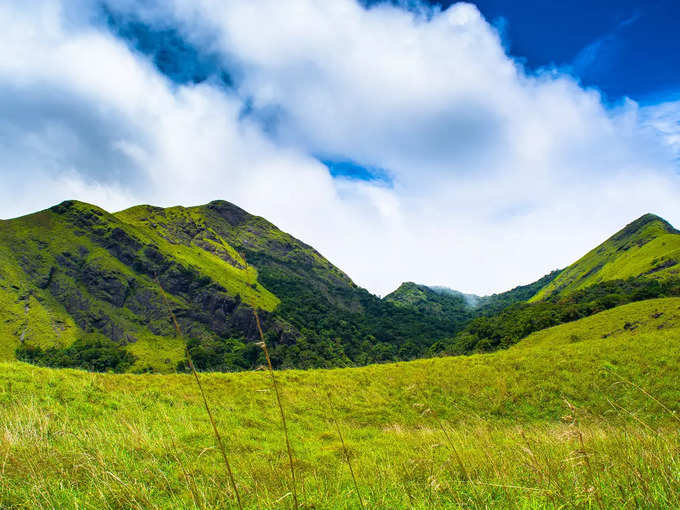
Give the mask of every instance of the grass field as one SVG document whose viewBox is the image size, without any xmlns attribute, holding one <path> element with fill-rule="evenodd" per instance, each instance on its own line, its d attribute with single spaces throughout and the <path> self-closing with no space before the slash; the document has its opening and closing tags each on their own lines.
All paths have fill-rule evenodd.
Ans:
<svg viewBox="0 0 680 510">
<path fill-rule="evenodd" d="M 482 508 L 679 508 L 680 496 L 680 297 L 634 303 L 531 335 L 511 349 L 497 353 L 344 369 L 277 372 L 292 438 L 300 508 L 339 509 L 361 508 L 329 406 L 329 393 L 366 509 Z M 236 508 L 230 485 L 195 383 L 189 375 L 116 375 L 45 369 L 16 362 L 0 363 L 0 508 Z M 224 440 L 245 508 L 293 508 L 289 469 L 274 395 L 266 372 L 200 375 Z"/>
</svg>

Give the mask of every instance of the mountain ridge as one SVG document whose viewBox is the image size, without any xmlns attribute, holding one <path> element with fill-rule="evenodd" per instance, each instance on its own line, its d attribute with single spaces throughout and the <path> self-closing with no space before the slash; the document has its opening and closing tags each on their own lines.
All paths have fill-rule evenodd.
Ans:
<svg viewBox="0 0 680 510">
<path fill-rule="evenodd" d="M 541 289 L 529 301 L 539 301 L 552 296 L 565 295 L 594 284 L 615 279 L 644 276 L 657 279 L 662 279 L 680 274 L 677 265 L 680 258 L 680 232 L 658 215 L 647 213 L 627 225 L 563 270 L 557 278 Z"/>
<path fill-rule="evenodd" d="M 218 200 L 202 206 L 161 208 L 144 204 L 113 213 L 80 201 L 66 201 L 48 209 L 0 223 L 0 301 L 5 307 L 0 356 L 10 360 L 18 347 L 29 357 L 55 364 L 74 357 L 80 360 L 86 354 L 73 352 L 72 346 L 110 356 L 126 363 L 130 359 L 119 350 L 130 352 L 136 359 L 132 367 L 114 364 L 113 370 L 170 371 L 183 368 L 184 342 L 175 336 L 163 294 L 180 323 L 196 365 L 203 370 L 231 370 L 254 368 L 264 360 L 256 345 L 258 338 L 252 308 L 257 306 L 275 367 L 336 366 L 421 357 L 428 345 L 463 325 L 459 319 L 429 316 L 412 310 L 401 310 L 362 289 L 312 247 L 282 231 L 268 221 L 227 202 Z"/>
<path fill-rule="evenodd" d="M 421 309 L 439 309 L 446 303 L 457 304 L 461 311 L 474 311 L 478 314 L 486 315 L 494 313 L 517 302 L 527 301 L 559 275 L 562 270 L 554 270 L 536 281 L 529 284 L 517 286 L 507 291 L 484 296 L 463 293 L 454 289 L 442 286 L 430 286 L 409 282 L 404 282 L 394 291 L 383 299 L 396 303 L 400 306 Z"/>
<path fill-rule="evenodd" d="M 622 276 L 658 279 L 675 276 L 680 255 L 680 234 L 667 222 L 652 214 L 637 219 L 566 269 L 550 273 L 533 283 L 490 296 L 468 296 L 454 291 L 406 282 L 382 300 L 364 289 L 312 247 L 277 228 L 274 224 L 224 200 L 192 207 L 139 205 L 114 213 L 84 202 L 66 201 L 42 211 L 0 222 L 0 359 L 13 359 L 19 352 L 24 359 L 52 366 L 73 366 L 98 370 L 166 372 L 185 369 L 185 344 L 199 369 L 228 371 L 256 368 L 263 360 L 252 308 L 258 308 L 275 367 L 298 368 L 344 366 L 411 359 L 438 354 L 443 340 L 456 337 L 475 317 L 490 317 L 513 305 L 574 292 L 587 285 Z M 171 323 L 168 306 L 179 321 L 186 338 L 177 338 Z M 617 287 L 642 292 L 640 284 Z"/>
</svg>

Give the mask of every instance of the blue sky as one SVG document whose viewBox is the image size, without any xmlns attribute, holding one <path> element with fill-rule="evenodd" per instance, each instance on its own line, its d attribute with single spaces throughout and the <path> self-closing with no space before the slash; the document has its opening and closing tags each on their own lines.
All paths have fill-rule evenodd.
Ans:
<svg viewBox="0 0 680 510">
<path fill-rule="evenodd" d="M 651 211 L 680 226 L 680 125 L 678 7 L 670 0 L 643 2 L 537 2 L 484 0 L 477 4 L 427 4 L 414 0 L 366 5 L 354 0 L 144 0 L 11 0 L 0 7 L 0 137 L 0 217 L 8 218 L 76 197 L 115 210 L 140 203 L 193 205 L 224 198 L 268 219 L 318 249 L 362 286 L 382 295 L 408 280 L 483 294 L 530 282 L 553 269 L 565 266 L 636 217 Z"/>
<path fill-rule="evenodd" d="M 595 1 L 575 0 L 567 2 L 541 2 L 522 0 L 481 0 L 475 3 L 484 15 L 493 22 L 504 24 L 506 40 L 511 54 L 525 61 L 528 66 L 534 69 L 547 66 L 567 67 L 574 66 L 573 72 L 585 86 L 593 86 L 602 90 L 612 102 L 626 96 L 642 102 L 653 102 L 669 97 L 676 97 L 680 86 L 680 38 L 677 33 L 680 20 L 680 2 L 673 0 L 640 0 Z M 445 8 L 452 2 L 435 2 Z"/>
</svg>

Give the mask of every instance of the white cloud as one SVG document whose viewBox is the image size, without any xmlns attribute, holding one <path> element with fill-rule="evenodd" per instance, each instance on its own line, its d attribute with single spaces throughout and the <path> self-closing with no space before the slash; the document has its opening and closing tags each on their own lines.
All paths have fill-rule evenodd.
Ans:
<svg viewBox="0 0 680 510">
<path fill-rule="evenodd" d="M 640 124 L 646 133 L 647 137 L 653 140 L 661 138 L 677 161 L 680 162 L 680 101 L 670 101 L 641 108 L 640 115 Z"/>
<path fill-rule="evenodd" d="M 208 85 L 178 87 L 159 74 L 152 65 L 92 20 L 89 2 L 64 5 L 48 0 L 31 2 L 31 12 L 18 4 L 0 6 L 0 24 L 12 28 L 0 34 L 0 148 L 2 179 L 0 216 L 9 216 L 75 196 L 114 209 L 137 202 L 197 204 L 222 197 L 265 217 L 319 249 L 359 283 L 383 295 L 404 280 L 446 285 L 466 291 L 489 292 L 528 282 L 559 266 L 564 266 L 633 218 L 652 210 L 680 224 L 677 166 L 677 107 L 654 111 L 629 101 L 614 110 L 605 109 L 596 90 L 583 90 L 570 78 L 552 70 L 533 76 L 507 57 L 498 34 L 471 4 L 457 4 L 443 12 L 425 9 L 420 15 L 386 4 L 367 10 L 350 0 L 238 1 L 181 0 L 139 3 L 126 0 L 110 1 L 111 8 L 131 12 L 150 23 L 177 26 L 188 39 L 219 53 L 237 70 L 237 89 L 233 93 Z M 311 154 L 341 157 L 389 171 L 394 186 L 333 178 Z M 263 127 L 256 116 L 241 118 L 246 100 L 258 111 L 277 112 L 274 124 Z"/>
</svg>

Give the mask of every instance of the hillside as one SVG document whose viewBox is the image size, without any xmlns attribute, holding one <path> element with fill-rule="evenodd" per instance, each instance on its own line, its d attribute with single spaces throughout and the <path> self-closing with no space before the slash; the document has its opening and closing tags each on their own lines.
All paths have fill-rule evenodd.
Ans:
<svg viewBox="0 0 680 510">
<path fill-rule="evenodd" d="M 404 282 L 394 291 L 383 298 L 387 302 L 393 303 L 398 307 L 417 310 L 423 312 L 443 316 L 458 316 L 464 319 L 470 318 L 476 305 L 477 296 L 467 295 L 454 291 L 446 291 L 410 282 Z"/>
<path fill-rule="evenodd" d="M 464 293 L 442 286 L 427 286 L 410 282 L 404 282 L 394 291 L 386 296 L 384 300 L 403 308 L 408 308 L 424 312 L 446 316 L 473 318 L 482 315 L 491 315 L 498 312 L 511 305 L 527 301 L 559 275 L 560 271 L 556 270 L 530 284 L 518 286 L 508 291 L 485 296 Z"/>
<path fill-rule="evenodd" d="M 650 290 L 646 281 L 675 281 L 680 253 L 680 235 L 665 221 L 651 214 L 641 217 L 562 272 L 556 271 L 531 284 L 483 298 L 407 282 L 382 300 L 361 288 L 313 248 L 278 229 L 275 225 L 222 200 L 200 206 L 163 208 L 141 205 L 113 214 L 95 206 L 70 200 L 44 211 L 0 223 L 0 360 L 20 359 L 44 366 L 83 368 L 98 371 L 167 372 L 186 370 L 185 344 L 200 370 L 231 371 L 257 368 L 264 363 L 252 309 L 258 308 L 275 368 L 307 368 L 345 366 L 413 359 L 443 352 L 464 353 L 507 347 L 531 332 L 624 303 L 654 297 L 677 295 L 675 285 Z M 617 284 L 616 289 L 599 289 L 598 285 L 634 276 L 641 281 Z M 176 337 L 168 308 L 177 316 L 187 342 Z M 561 299 L 589 289 L 596 289 L 580 299 L 579 306 Z M 532 302 L 550 301 L 543 311 L 524 305 L 533 294 Z"/>
<path fill-rule="evenodd" d="M 88 339 L 88 343 L 121 346 L 138 360 L 135 369 L 173 370 L 183 357 L 184 345 L 175 335 L 159 285 L 166 291 L 170 303 L 188 336 L 206 340 L 222 336 L 256 338 L 252 315 L 245 303 L 253 303 L 266 312 L 274 310 L 280 300 L 258 282 L 256 269 L 246 266 L 235 251 L 206 229 L 189 241 L 187 231 L 170 235 L 151 228 L 144 229 L 134 226 L 95 206 L 78 202 L 66 202 L 45 211 L 0 223 L 0 294 L 4 307 L 2 326 L 2 352 L 6 360 L 19 345 L 45 348 L 70 346 L 77 340 Z M 291 329 L 265 313 L 268 328 L 283 336 Z"/>
<path fill-rule="evenodd" d="M 348 509 L 359 507 L 333 417 L 342 431 L 366 508 L 380 509 L 485 507 L 504 508 L 674 508 L 680 505 L 678 414 L 680 410 L 680 297 L 632 303 L 532 335 L 510 349 L 495 353 L 334 370 L 284 371 L 278 373 L 289 423 L 300 499 L 307 509 Z M 44 369 L 14 362 L 0 364 L 0 453 L 2 459 L 1 508 L 165 508 L 170 507 L 235 508 L 199 394 L 190 375 L 123 375 Z M 277 408 L 267 373 L 201 375 L 225 441 L 245 508 L 292 508 L 289 479 Z M 330 391 L 336 413 L 330 413 L 325 392 Z"/>
<path fill-rule="evenodd" d="M 663 219 L 652 214 L 646 214 L 628 225 L 561 272 L 558 277 L 537 292 L 531 301 L 537 301 L 555 295 L 565 295 L 603 281 L 639 276 L 656 279 L 663 279 L 680 275 L 680 232 Z"/>
<path fill-rule="evenodd" d="M 144 205 L 113 214 L 93 205 L 70 201 L 41 212 L 0 223 L 0 359 L 11 360 L 19 348 L 24 359 L 51 366 L 83 367 L 96 370 L 169 372 L 183 367 L 184 343 L 175 336 L 163 292 L 180 323 L 198 367 L 204 370 L 235 370 L 255 368 L 264 362 L 261 351 L 255 344 L 257 336 L 252 307 L 258 307 L 275 366 L 300 368 L 346 365 L 420 357 L 431 343 L 461 328 L 459 320 L 394 307 L 355 285 L 347 276 L 312 248 L 266 221 L 224 201 L 216 201 L 203 206 L 162 208 Z"/>
</svg>

